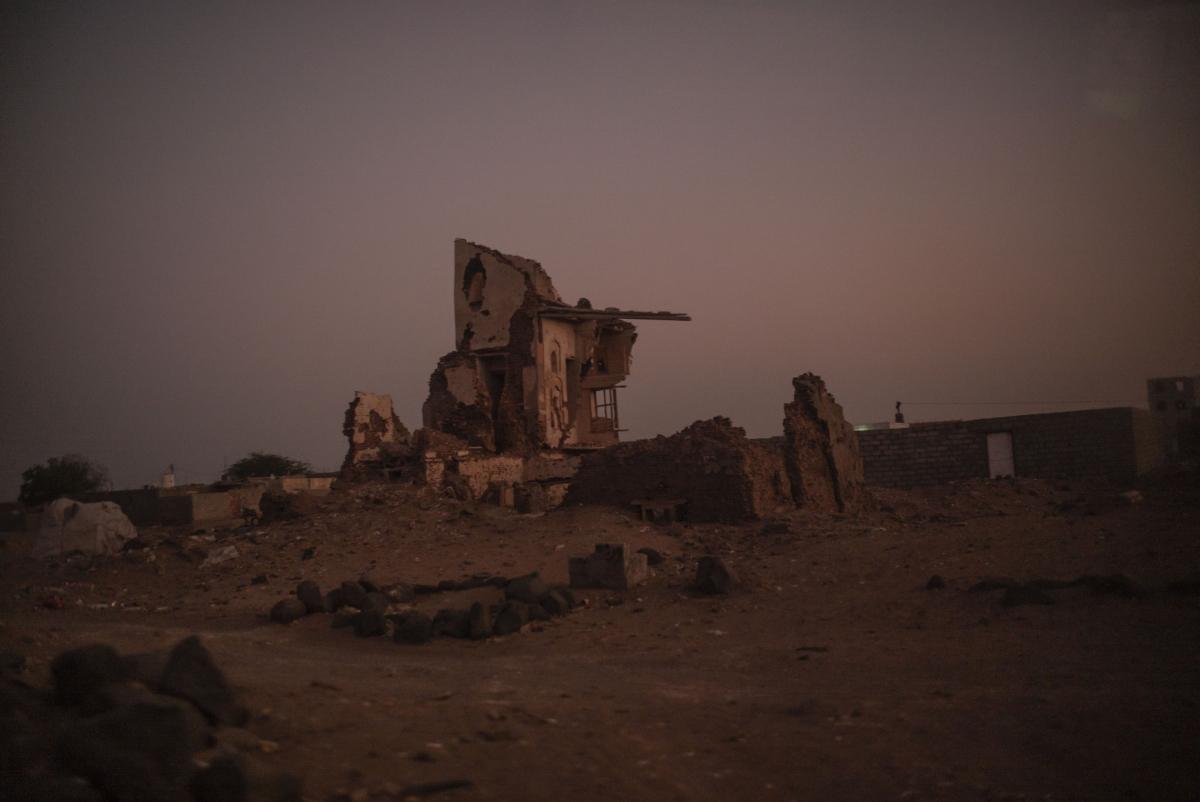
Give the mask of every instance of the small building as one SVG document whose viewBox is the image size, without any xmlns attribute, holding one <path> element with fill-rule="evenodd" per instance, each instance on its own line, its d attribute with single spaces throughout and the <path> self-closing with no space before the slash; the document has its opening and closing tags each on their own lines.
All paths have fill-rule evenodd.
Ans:
<svg viewBox="0 0 1200 802">
<path fill-rule="evenodd" d="M 1147 380 L 1147 394 L 1150 411 L 1159 421 L 1165 438 L 1167 458 L 1174 461 L 1189 455 L 1198 456 L 1195 452 L 1200 445 L 1196 440 L 1200 439 L 1200 376 L 1174 376 L 1154 378 Z"/>
<path fill-rule="evenodd" d="M 856 427 L 867 484 L 880 486 L 911 487 L 971 479 L 1008 476 L 1050 478 L 1097 479 L 1126 484 L 1162 466 L 1165 462 L 1164 437 L 1154 414 L 1131 406 L 979 419 L 902 424 L 892 423 Z"/>
</svg>

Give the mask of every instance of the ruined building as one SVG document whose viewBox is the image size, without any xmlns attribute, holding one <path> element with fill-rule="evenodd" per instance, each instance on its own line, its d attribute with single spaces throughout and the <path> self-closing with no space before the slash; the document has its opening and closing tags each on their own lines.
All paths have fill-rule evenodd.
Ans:
<svg viewBox="0 0 1200 802">
<path fill-rule="evenodd" d="M 429 396 L 423 408 L 423 424 L 428 428 L 455 436 L 486 451 L 531 453 L 539 449 L 587 450 L 614 445 L 619 439 L 618 390 L 630 372 L 632 348 L 638 334 L 630 319 L 689 320 L 687 315 L 668 312 L 639 312 L 613 308 L 595 309 L 583 298 L 574 306 L 564 303 L 540 264 L 460 239 L 455 241 L 454 296 L 456 349 L 442 358 L 431 378 Z"/>
</svg>

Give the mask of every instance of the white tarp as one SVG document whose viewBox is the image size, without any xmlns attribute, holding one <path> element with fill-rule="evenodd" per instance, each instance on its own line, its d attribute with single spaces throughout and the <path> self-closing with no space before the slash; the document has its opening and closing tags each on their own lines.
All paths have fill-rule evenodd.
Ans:
<svg viewBox="0 0 1200 802">
<path fill-rule="evenodd" d="M 39 531 L 33 547 L 33 556 L 44 557 L 79 551 L 89 554 L 114 554 L 120 552 L 125 542 L 137 536 L 137 530 L 118 505 L 112 502 L 82 503 L 62 497 L 47 506 L 43 514 Z"/>
</svg>

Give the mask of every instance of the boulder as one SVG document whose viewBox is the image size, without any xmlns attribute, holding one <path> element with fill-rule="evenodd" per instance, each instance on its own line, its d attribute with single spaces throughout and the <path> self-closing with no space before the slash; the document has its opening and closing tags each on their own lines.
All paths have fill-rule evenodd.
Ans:
<svg viewBox="0 0 1200 802">
<path fill-rule="evenodd" d="M 82 503 L 61 497 L 47 506 L 41 518 L 41 525 L 33 543 L 32 555 L 38 558 L 55 556 L 76 551 L 91 554 L 111 555 L 120 553 L 125 543 L 137 537 L 137 530 L 117 505 L 112 502 Z"/>
<path fill-rule="evenodd" d="M 592 555 L 568 558 L 568 567 L 571 588 L 594 588 L 618 590 L 625 590 L 644 582 L 648 575 L 648 560 L 645 554 L 631 551 L 625 544 L 597 544 Z"/>
<path fill-rule="evenodd" d="M 536 572 L 526 576 L 514 578 L 508 582 L 505 588 L 505 599 L 519 601 L 528 604 L 536 604 L 550 589 Z"/>
<path fill-rule="evenodd" d="M 416 644 L 424 643 L 432 639 L 432 621 L 427 615 L 417 612 L 410 612 L 404 615 L 392 617 L 395 625 L 393 638 L 396 642 Z"/>
<path fill-rule="evenodd" d="M 529 605 L 519 601 L 508 601 L 501 608 L 495 618 L 493 629 L 493 634 L 499 636 L 511 634 L 519 631 L 529 619 Z"/>
<path fill-rule="evenodd" d="M 169 654 L 159 687 L 163 692 L 189 700 L 213 722 L 228 725 L 242 725 L 248 717 L 247 711 L 237 703 L 235 696 L 224 676 L 199 638 L 193 635 L 185 639 L 175 646 Z"/>
<path fill-rule="evenodd" d="M 279 601 L 272 607 L 269 614 L 270 620 L 283 624 L 288 624 L 307 615 L 308 609 L 304 603 L 296 598 L 288 598 Z"/>
<path fill-rule="evenodd" d="M 719 556 L 704 556 L 699 560 L 693 588 L 700 593 L 711 595 L 725 594 L 730 592 L 738 583 L 738 578 L 735 572 Z"/>
<path fill-rule="evenodd" d="M 492 633 L 493 625 L 491 611 L 488 605 L 478 602 L 474 602 L 469 611 L 469 637 L 476 640 L 488 638 Z"/>
<path fill-rule="evenodd" d="M 562 616 L 567 614 L 570 609 L 570 605 L 560 592 L 554 590 L 546 594 L 540 601 L 540 605 L 550 616 Z"/>
<path fill-rule="evenodd" d="M 374 609 L 366 609 L 354 617 L 354 630 L 356 635 L 360 637 L 377 637 L 387 634 L 387 620 L 382 610 Z"/>
<path fill-rule="evenodd" d="M 318 585 L 312 581 L 306 580 L 299 583 L 296 590 L 296 597 L 305 606 L 307 613 L 312 614 L 325 612 L 326 607 L 324 598 Z"/>
<path fill-rule="evenodd" d="M 61 704 L 70 706 L 79 704 L 106 685 L 123 681 L 130 677 L 130 668 L 113 647 L 103 644 L 95 644 L 63 652 L 55 658 L 51 665 L 56 700 Z"/>
<path fill-rule="evenodd" d="M 469 638 L 471 633 L 471 611 L 466 609 L 442 609 L 437 612 L 432 623 L 432 633 L 435 637 L 442 636 L 457 638 Z"/>
<path fill-rule="evenodd" d="M 346 581 L 341 584 L 342 597 L 346 605 L 362 610 L 368 606 L 367 592 L 358 582 Z"/>
</svg>

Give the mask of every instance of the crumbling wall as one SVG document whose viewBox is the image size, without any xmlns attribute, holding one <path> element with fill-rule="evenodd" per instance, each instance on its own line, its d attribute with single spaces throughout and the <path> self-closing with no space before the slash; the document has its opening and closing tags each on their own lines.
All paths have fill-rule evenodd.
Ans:
<svg viewBox="0 0 1200 802">
<path fill-rule="evenodd" d="M 856 435 L 851 424 L 846 421 L 840 406 L 826 389 L 823 380 L 815 374 L 806 373 L 793 379 L 794 401 L 785 405 L 783 453 L 791 488 L 791 495 L 798 506 L 820 511 L 845 512 L 860 510 L 866 500 L 863 465 Z"/>
<path fill-rule="evenodd" d="M 501 349 L 510 345 L 509 320 L 518 310 L 527 306 L 529 299 L 562 302 L 549 276 L 536 261 L 508 254 L 458 238 L 455 242 L 454 296 L 455 306 L 455 341 L 463 350 Z"/>
<path fill-rule="evenodd" d="M 495 427 L 492 415 L 492 398 L 476 357 L 463 351 L 454 351 L 442 357 L 429 380 L 429 394 L 422 409 L 424 427 L 458 437 L 467 443 L 492 451 L 496 450 Z"/>
<path fill-rule="evenodd" d="M 734 426 L 726 417 L 696 422 L 672 436 L 629 442 L 584 455 L 580 469 L 567 494 L 567 502 L 627 506 L 639 499 L 680 499 L 686 501 L 686 517 L 694 521 L 739 521 L 772 515 L 782 506 L 791 505 L 790 490 L 782 452 L 769 444 L 748 440 L 743 429 Z"/>
<path fill-rule="evenodd" d="M 383 471 L 387 464 L 407 459 L 408 453 L 409 433 L 394 412 L 390 395 L 356 391 L 355 397 L 348 407 L 344 420 L 343 433 L 349 440 L 349 448 L 342 467 L 343 476 L 355 480 L 360 480 Z"/>
</svg>

